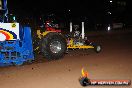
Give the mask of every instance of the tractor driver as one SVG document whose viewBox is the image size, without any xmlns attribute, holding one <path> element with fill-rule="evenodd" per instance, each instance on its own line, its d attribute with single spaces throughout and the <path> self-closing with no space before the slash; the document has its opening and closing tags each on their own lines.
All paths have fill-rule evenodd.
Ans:
<svg viewBox="0 0 132 88">
<path fill-rule="evenodd" d="M 78 31 L 79 25 L 74 25 L 74 30 L 75 28 L 74 34 L 74 38 L 79 38 L 80 34 L 80 31 Z"/>
<path fill-rule="evenodd" d="M 74 35 L 74 44 L 78 44 L 76 43 L 79 42 L 80 36 L 80 31 L 78 30 L 79 26 L 80 25 L 74 25 L 74 30 L 75 28 Z"/>
</svg>

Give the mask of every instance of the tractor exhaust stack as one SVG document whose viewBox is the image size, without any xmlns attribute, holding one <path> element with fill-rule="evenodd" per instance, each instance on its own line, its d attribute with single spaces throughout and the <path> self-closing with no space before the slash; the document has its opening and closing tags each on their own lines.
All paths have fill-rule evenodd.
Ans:
<svg viewBox="0 0 132 88">
<path fill-rule="evenodd" d="M 84 22 L 82 22 L 82 38 L 83 40 L 85 35 L 84 34 Z"/>
</svg>

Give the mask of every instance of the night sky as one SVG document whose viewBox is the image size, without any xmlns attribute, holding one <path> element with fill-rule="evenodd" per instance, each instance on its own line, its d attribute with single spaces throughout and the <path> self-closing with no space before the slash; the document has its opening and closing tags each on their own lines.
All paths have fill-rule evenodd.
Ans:
<svg viewBox="0 0 132 88">
<path fill-rule="evenodd" d="M 43 13 L 56 12 L 60 13 L 64 11 L 68 11 L 70 9 L 72 13 L 77 15 L 84 14 L 82 15 L 89 13 L 98 11 L 98 12 L 102 10 L 103 12 L 104 8 L 104 5 L 103 7 L 104 3 L 103 0 L 102 1 L 98 0 L 97 1 L 93 0 L 89 1 L 91 0 L 74 0 L 76 1 L 68 0 L 46 0 L 48 1 L 44 0 L 36 0 L 38 1 L 30 0 L 8 0 L 8 8 L 10 12 L 15 13 L 19 13 L 23 14 L 28 13 L 26 14 L 31 13 L 31 14 L 34 13 Z"/>
<path fill-rule="evenodd" d="M 109 8 L 108 4 L 110 0 L 73 0 L 75 1 L 71 0 L 35 0 L 37 1 L 33 0 L 8 0 L 8 5 L 9 13 L 12 13 L 20 16 L 28 16 L 32 17 L 33 16 L 35 17 L 43 14 L 54 13 L 58 15 L 59 16 L 66 15 L 70 15 L 72 18 L 81 17 L 79 18 L 83 17 L 83 18 L 87 17 L 89 19 L 102 21 L 103 20 L 107 20 L 107 13 L 110 7 Z M 125 20 L 129 20 L 132 19 L 132 9 L 131 1 L 121 0 L 112 0 L 114 4 L 117 1 L 125 1 L 126 3 L 125 10 L 121 14 L 112 7 L 114 11 L 113 10 L 114 14 L 110 15 L 112 16 L 121 19 Z"/>
</svg>

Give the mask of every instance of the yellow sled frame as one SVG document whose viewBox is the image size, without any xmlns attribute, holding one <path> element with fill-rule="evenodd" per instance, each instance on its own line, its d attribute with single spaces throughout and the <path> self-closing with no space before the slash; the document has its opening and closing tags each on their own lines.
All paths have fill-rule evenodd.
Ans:
<svg viewBox="0 0 132 88">
<path fill-rule="evenodd" d="M 95 47 L 88 45 L 74 45 L 72 37 L 68 42 L 67 44 L 67 48 L 70 49 L 93 49 Z"/>
</svg>

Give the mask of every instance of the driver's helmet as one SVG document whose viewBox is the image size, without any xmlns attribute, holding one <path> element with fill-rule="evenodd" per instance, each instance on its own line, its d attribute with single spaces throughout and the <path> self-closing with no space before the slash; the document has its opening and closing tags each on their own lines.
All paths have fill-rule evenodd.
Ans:
<svg viewBox="0 0 132 88">
<path fill-rule="evenodd" d="M 75 30 L 74 35 L 74 37 L 79 37 L 80 33 L 78 30 Z"/>
<path fill-rule="evenodd" d="M 52 20 L 48 20 L 47 22 L 46 20 L 46 27 L 53 27 L 54 25 Z"/>
<path fill-rule="evenodd" d="M 84 40 L 88 40 L 88 38 L 86 37 L 84 37 Z"/>
</svg>

